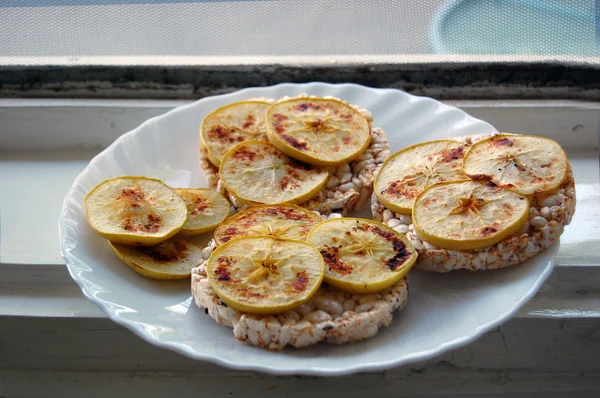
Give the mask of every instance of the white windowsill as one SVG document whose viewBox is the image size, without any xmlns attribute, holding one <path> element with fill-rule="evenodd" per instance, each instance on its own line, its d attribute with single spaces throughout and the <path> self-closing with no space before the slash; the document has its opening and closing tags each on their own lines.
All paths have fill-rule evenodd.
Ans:
<svg viewBox="0 0 600 398">
<path fill-rule="evenodd" d="M 59 254 L 57 222 L 63 198 L 76 176 L 93 156 L 119 136 L 149 118 L 160 114 L 186 101 L 42 100 L 0 100 L 0 271 L 0 369 L 0 396 L 130 396 L 132 392 L 149 397 L 161 397 L 175 390 L 179 396 L 197 396 L 199 391 L 208 396 L 282 397 L 298 395 L 299 390 L 317 397 L 335 397 L 411 395 L 455 397 L 480 396 L 520 398 L 532 396 L 557 398 L 597 396 L 599 390 L 598 326 L 600 321 L 600 227 L 600 186 L 598 140 L 600 128 L 600 105 L 594 103 L 551 101 L 457 101 L 452 103 L 506 131 L 522 131 L 547 135 L 559 141 L 566 149 L 576 175 L 578 202 L 575 218 L 563 236 L 556 269 L 540 291 L 513 319 L 474 343 L 422 364 L 414 364 L 380 373 L 361 374 L 329 380 L 317 378 L 279 377 L 232 371 L 207 363 L 195 361 L 147 344 L 127 330 L 107 319 L 97 306 L 85 299 L 69 275 Z"/>
<path fill-rule="evenodd" d="M 70 280 L 59 251 L 57 222 L 63 199 L 74 179 L 94 155 L 120 135 L 147 119 L 160 114 L 186 101 L 78 100 L 7 100 L 0 100 L 0 189 L 0 266 L 3 276 L 0 280 L 0 314 L 9 315 L 76 317 L 104 317 L 96 306 L 84 299 L 76 285 Z M 588 281 L 600 281 L 600 237 L 597 233 L 600 222 L 600 187 L 598 141 L 600 106 L 594 103 L 550 101 L 454 101 L 453 104 L 505 131 L 525 131 L 546 135 L 559 141 L 566 150 L 572 164 L 577 184 L 577 210 L 573 221 L 562 237 L 557 262 L 561 268 L 573 268 L 571 272 L 563 270 L 556 272 L 537 297 L 519 312 L 519 317 L 600 317 L 600 296 Z M 592 294 L 578 295 L 582 287 L 589 286 Z M 565 276 L 570 276 L 570 282 L 564 284 Z"/>
</svg>

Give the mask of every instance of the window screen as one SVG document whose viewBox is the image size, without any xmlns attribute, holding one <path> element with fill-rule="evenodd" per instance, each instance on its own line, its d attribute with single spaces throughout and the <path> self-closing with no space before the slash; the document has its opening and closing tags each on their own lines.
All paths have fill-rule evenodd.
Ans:
<svg viewBox="0 0 600 398">
<path fill-rule="evenodd" d="M 597 63 L 600 44 L 598 15 L 600 6 L 595 0 L 388 0 L 375 1 L 341 0 L 314 1 L 308 0 L 230 1 L 132 0 L 2 0 L 0 4 L 0 63 L 25 65 L 42 64 L 105 64 L 250 63 L 290 62 L 311 59 L 326 63 L 364 58 L 371 61 L 396 63 L 427 60 L 503 60 L 516 61 Z"/>
</svg>

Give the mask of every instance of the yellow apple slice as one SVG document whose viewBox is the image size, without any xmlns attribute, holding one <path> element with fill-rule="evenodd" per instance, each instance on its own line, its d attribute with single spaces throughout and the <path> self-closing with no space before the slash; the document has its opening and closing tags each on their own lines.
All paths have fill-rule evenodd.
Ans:
<svg viewBox="0 0 600 398">
<path fill-rule="evenodd" d="M 529 211 L 529 202 L 527 197 L 513 191 L 496 186 L 490 182 L 466 180 L 434 184 L 421 193 L 416 199 L 413 211 L 413 223 L 416 231 L 423 240 L 440 247 L 453 250 L 470 250 L 489 246 L 499 242 L 517 232 L 528 219 Z"/>
<path fill-rule="evenodd" d="M 280 239 L 268 236 L 247 236 L 232 240 L 218 247 L 211 255 L 205 267 L 209 281 L 219 298 L 228 305 L 240 311 L 261 314 L 276 314 L 298 307 L 309 299 L 318 290 L 324 275 L 324 263 L 320 254 L 313 245 L 298 240 Z"/>
<path fill-rule="evenodd" d="M 339 100 L 319 98 L 297 98 L 278 102 L 271 106 L 267 112 L 266 123 L 268 138 L 273 145 L 289 156 L 304 162 L 319 166 L 333 166 L 347 163 L 357 157 L 368 147 L 371 137 L 371 132 L 369 123 L 359 111 Z"/>
<path fill-rule="evenodd" d="M 185 201 L 188 213 L 187 219 L 179 235 L 184 236 L 193 236 L 214 230 L 218 225 L 226 219 L 230 211 L 230 203 L 221 194 L 210 189 L 202 188 L 175 188 L 175 190 L 181 197 Z"/>
<path fill-rule="evenodd" d="M 187 218 L 187 209 L 185 203 L 174 190 L 159 180 L 144 177 L 130 176 L 124 176 L 102 182 L 89 192 L 84 201 L 87 219 L 91 227 L 102 236 L 114 242 L 131 245 L 144 246 L 156 245 L 166 240 L 181 230 Z"/>
<path fill-rule="evenodd" d="M 300 240 L 305 240 L 308 232 L 322 220 L 317 214 L 292 204 L 279 204 L 277 205 L 266 205 L 252 206 L 245 209 L 221 223 L 216 229 L 214 233 L 214 238 L 217 244 L 220 245 L 238 237 L 253 235 L 268 235 L 280 238 L 284 238 Z"/>
<path fill-rule="evenodd" d="M 435 183 L 466 178 L 462 169 L 463 157 L 467 149 L 464 143 L 450 140 L 438 140 L 418 144 L 403 149 L 389 157 L 383 165 L 374 182 L 374 191 L 380 203 L 392 211 L 403 214 L 411 214 L 415 198 L 426 188 Z"/>
<path fill-rule="evenodd" d="M 110 246 L 119 258 L 136 272 L 145 277 L 153 279 L 184 279 L 190 277 L 192 268 L 197 266 L 205 260 L 202 254 L 202 248 L 194 243 L 178 238 L 172 238 L 155 246 L 141 247 L 136 247 L 110 242 Z"/>
<path fill-rule="evenodd" d="M 326 182 L 328 176 L 328 172 L 297 161 L 290 158 L 268 143 L 252 140 L 239 143 L 224 155 L 219 172 L 223 184 L 228 191 L 243 201 L 251 203 L 276 204 L 289 202 L 294 203 L 302 203 L 318 194 Z"/>
<path fill-rule="evenodd" d="M 510 134 L 500 134 L 475 143 L 465 156 L 463 167 L 467 176 L 474 179 L 488 179 L 498 186 L 508 188 L 524 195 L 534 194 L 552 190 L 561 185 L 566 178 L 568 165 L 566 154 L 558 143 L 550 139 L 544 137 Z"/>
<path fill-rule="evenodd" d="M 250 100 L 233 103 L 220 108 L 214 111 L 204 119 L 201 128 L 201 140 L 202 144 L 207 150 L 207 157 L 215 166 L 219 167 L 224 154 L 235 145 L 240 142 L 253 139 L 267 141 L 265 123 L 265 114 L 270 105 L 268 102 Z"/>
<path fill-rule="evenodd" d="M 383 224 L 372 220 L 353 218 L 336 218 L 324 221 L 314 227 L 308 236 L 307 241 L 315 245 L 322 255 L 326 265 L 324 278 L 325 282 L 342 290 L 354 293 L 372 293 L 381 291 L 395 284 L 406 275 L 416 261 L 418 254 L 406 237 Z"/>
</svg>

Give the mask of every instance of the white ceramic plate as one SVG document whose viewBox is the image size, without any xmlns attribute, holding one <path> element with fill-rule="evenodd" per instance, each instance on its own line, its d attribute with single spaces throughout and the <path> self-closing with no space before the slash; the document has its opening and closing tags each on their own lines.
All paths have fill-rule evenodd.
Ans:
<svg viewBox="0 0 600 398">
<path fill-rule="evenodd" d="M 380 331 L 375 337 L 361 343 L 339 346 L 321 344 L 302 350 L 290 349 L 279 352 L 271 352 L 237 342 L 230 328 L 219 326 L 191 301 L 189 282 L 160 282 L 144 279 L 119 261 L 102 238 L 93 232 L 85 220 L 83 202 L 85 195 L 97 184 L 106 179 L 124 175 L 142 175 L 158 178 L 175 187 L 206 187 L 199 165 L 197 150 L 199 146 L 198 130 L 202 119 L 212 110 L 231 102 L 258 96 L 277 98 L 306 92 L 313 95 L 339 97 L 372 111 L 376 125 L 387 131 L 393 151 L 415 143 L 452 136 L 495 132 L 489 124 L 471 117 L 462 111 L 428 98 L 418 97 L 393 89 L 374 89 L 351 84 L 337 85 L 311 83 L 246 89 L 230 94 L 206 98 L 147 121 L 136 129 L 124 135 L 91 161 L 89 165 L 78 177 L 66 197 L 59 222 L 61 250 L 71 274 L 86 296 L 98 305 L 114 321 L 129 328 L 150 343 L 171 349 L 194 358 L 211 361 L 230 368 L 256 370 L 282 374 L 334 375 L 382 369 L 429 358 L 472 341 L 510 317 L 533 295 L 551 272 L 556 247 L 520 266 L 489 272 L 440 275 L 414 271 L 410 275 L 410 296 L 407 308 L 396 315 L 391 326 Z"/>
</svg>

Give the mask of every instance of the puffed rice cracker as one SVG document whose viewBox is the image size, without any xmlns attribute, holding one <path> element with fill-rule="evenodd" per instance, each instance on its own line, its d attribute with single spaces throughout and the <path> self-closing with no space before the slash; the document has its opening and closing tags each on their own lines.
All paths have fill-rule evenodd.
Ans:
<svg viewBox="0 0 600 398">
<path fill-rule="evenodd" d="M 201 308 L 219 324 L 233 328 L 233 332 L 236 339 L 243 342 L 272 350 L 281 350 L 287 346 L 299 348 L 322 342 L 333 344 L 340 344 L 356 342 L 374 336 L 381 327 L 387 326 L 391 323 L 394 311 L 405 308 L 408 298 L 408 281 L 407 276 L 390 288 L 376 294 L 367 294 L 361 295 L 346 293 L 332 287 L 323 285 L 311 299 L 297 308 L 278 315 L 266 316 L 243 313 L 228 306 L 220 300 L 210 285 L 205 270 L 205 261 L 200 266 L 193 268 L 191 288 L 196 305 Z M 213 241 L 203 252 L 207 259 L 216 246 Z"/>
<path fill-rule="evenodd" d="M 416 267 L 424 270 L 438 272 L 448 272 L 453 270 L 464 269 L 474 271 L 495 269 L 523 263 L 537 255 L 557 241 L 574 214 L 576 201 L 575 184 L 572 171 L 569 167 L 565 181 L 556 192 L 546 195 L 536 195 L 531 203 L 529 218 L 518 233 L 501 241 L 496 244 L 479 249 L 464 251 L 443 249 L 422 240 L 416 235 L 411 216 L 394 213 L 383 206 L 373 193 L 371 200 L 371 209 L 374 219 L 382 222 L 399 232 L 405 234 L 418 252 L 419 256 Z M 471 145 L 491 135 L 477 135 L 473 136 L 451 138 Z"/>
<path fill-rule="evenodd" d="M 390 153 L 390 146 L 385 133 L 381 128 L 372 128 L 373 117 L 370 112 L 343 101 L 343 102 L 359 111 L 367 120 L 371 126 L 371 141 L 367 149 L 356 159 L 349 163 L 336 167 L 327 168 L 330 174 L 325 186 L 319 194 L 300 206 L 325 214 L 336 212 L 344 214 L 360 209 L 367 203 L 372 191 L 372 187 L 375 176 Z M 245 207 L 245 204 L 226 192 L 220 181 L 218 170 L 208 159 L 205 148 L 200 148 L 200 165 L 209 186 L 227 196 L 238 210 Z M 302 94 L 295 98 L 317 98 Z M 289 99 L 291 97 L 283 97 L 281 101 Z"/>
</svg>

